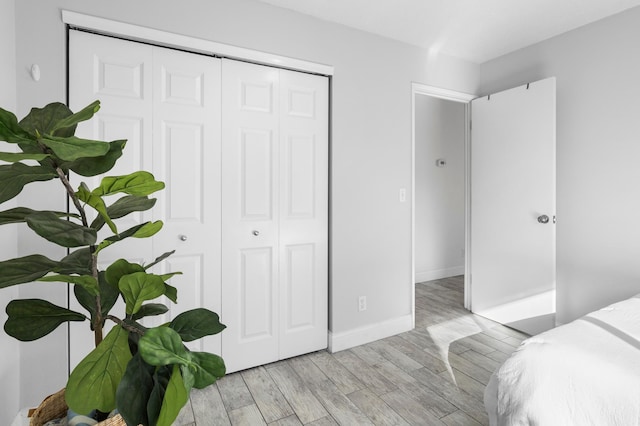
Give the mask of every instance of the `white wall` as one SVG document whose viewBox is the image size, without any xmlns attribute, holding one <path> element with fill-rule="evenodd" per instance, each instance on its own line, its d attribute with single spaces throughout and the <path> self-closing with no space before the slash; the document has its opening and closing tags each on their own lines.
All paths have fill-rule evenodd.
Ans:
<svg viewBox="0 0 640 426">
<path fill-rule="evenodd" d="M 481 66 L 481 91 L 485 94 L 550 76 L 557 76 L 557 318 L 560 323 L 568 322 L 590 311 L 640 292 L 640 199 L 638 195 L 640 179 L 640 134 L 637 124 L 640 113 L 640 42 L 640 7 L 622 13 L 486 63 Z"/>
<path fill-rule="evenodd" d="M 416 94 L 415 104 L 415 281 L 420 282 L 463 274 L 464 270 L 465 222 L 464 200 L 465 192 L 464 178 L 465 174 L 465 104 Z M 446 159 L 445 167 L 436 167 L 437 159 Z"/>
<path fill-rule="evenodd" d="M 32 105 L 65 99 L 65 30 L 60 17 L 60 8 L 220 42 L 336 66 L 332 92 L 331 207 L 331 301 L 330 324 L 334 337 L 350 345 L 358 344 L 353 335 L 375 338 L 384 330 L 391 332 L 398 330 L 393 326 L 410 324 L 412 286 L 410 222 L 411 200 L 403 204 L 398 201 L 398 188 L 411 189 L 411 81 L 469 93 L 477 90 L 477 66 L 457 59 L 430 56 L 424 50 L 257 2 L 244 0 L 193 0 L 187 8 L 183 2 L 156 0 L 86 2 L 81 0 L 22 0 L 16 3 L 17 22 L 30 24 L 17 27 L 18 108 L 24 112 Z M 32 82 L 24 72 L 34 61 L 40 64 L 43 76 L 39 83 Z M 368 296 L 368 310 L 358 313 L 357 301 L 360 295 Z"/>
<path fill-rule="evenodd" d="M 0 50 L 0 103 L 1 108 L 11 111 L 15 111 L 16 97 L 15 83 L 16 77 L 15 67 L 16 63 L 15 40 L 15 7 L 14 0 L 0 0 Z M 0 414 L 0 424 L 9 425 L 20 408 L 19 401 L 20 380 L 19 382 L 20 348 L 19 342 L 8 336 L 0 330 L 0 350 L 2 354 L 0 365 Z M 2 225 L 0 229 L 0 261 L 12 258 L 17 256 L 17 227 L 13 225 Z M 18 297 L 18 287 L 10 287 L 0 290 L 0 324 L 4 324 L 6 320 L 5 306 L 11 300 Z M 15 202 L 9 202 L 0 206 L 1 211 L 15 206 Z M 6 150 L 5 145 L 0 150 Z"/>
</svg>

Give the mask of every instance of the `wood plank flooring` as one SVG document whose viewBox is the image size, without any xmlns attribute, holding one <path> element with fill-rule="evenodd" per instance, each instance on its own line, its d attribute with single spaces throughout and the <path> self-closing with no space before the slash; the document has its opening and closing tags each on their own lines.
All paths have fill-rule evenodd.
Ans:
<svg viewBox="0 0 640 426">
<path fill-rule="evenodd" d="M 519 332 L 470 313 L 463 308 L 463 276 L 416 284 L 416 328 L 412 331 L 333 354 L 321 351 L 228 375 L 205 390 L 194 390 L 190 400 L 174 424 L 183 426 L 244 425 L 471 425 L 489 424 L 483 403 L 483 392 L 491 374 L 527 336 Z"/>
</svg>

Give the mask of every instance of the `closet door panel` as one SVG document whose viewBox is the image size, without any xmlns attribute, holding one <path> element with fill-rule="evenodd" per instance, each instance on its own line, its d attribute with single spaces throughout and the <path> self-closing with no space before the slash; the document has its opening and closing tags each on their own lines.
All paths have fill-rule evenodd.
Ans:
<svg viewBox="0 0 640 426">
<path fill-rule="evenodd" d="M 279 220 L 280 262 L 280 359 L 322 349 L 327 347 L 328 322 L 328 78 L 282 70 L 280 74 L 280 101 L 281 105 L 280 132 L 280 216 Z"/>
<path fill-rule="evenodd" d="M 157 47 L 153 50 L 154 135 L 153 168 L 156 179 L 166 182 L 166 189 L 157 195 L 158 201 L 154 210 L 154 220 L 163 220 L 163 231 L 153 237 L 154 257 L 175 249 L 176 253 L 155 267 L 156 273 L 184 272 L 171 278 L 168 283 L 178 288 L 178 304 L 168 303 L 170 310 L 166 316 L 156 318 L 156 321 L 168 321 L 186 310 L 201 307 L 220 313 L 220 259 L 221 253 L 220 236 L 220 88 L 221 68 L 219 59 Z M 217 353 L 221 352 L 220 335 L 207 337 L 188 344 L 193 350 L 205 350 Z"/>
<path fill-rule="evenodd" d="M 222 149 L 222 301 L 222 320 L 228 327 L 222 334 L 222 348 L 228 372 L 235 371 L 278 360 L 278 253 L 278 224 L 279 208 L 277 188 L 279 151 L 278 114 L 278 70 L 229 60 L 222 60 L 222 98 L 223 102 Z"/>
</svg>

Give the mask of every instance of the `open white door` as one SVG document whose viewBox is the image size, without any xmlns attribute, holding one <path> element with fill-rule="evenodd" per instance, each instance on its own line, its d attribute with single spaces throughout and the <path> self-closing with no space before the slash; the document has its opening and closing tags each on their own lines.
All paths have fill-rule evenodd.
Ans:
<svg viewBox="0 0 640 426">
<path fill-rule="evenodd" d="M 535 334 L 555 326 L 555 128 L 555 78 L 549 78 L 472 101 L 471 162 L 471 255 L 470 263 L 471 289 L 471 308 L 473 312 L 530 334 Z"/>
</svg>

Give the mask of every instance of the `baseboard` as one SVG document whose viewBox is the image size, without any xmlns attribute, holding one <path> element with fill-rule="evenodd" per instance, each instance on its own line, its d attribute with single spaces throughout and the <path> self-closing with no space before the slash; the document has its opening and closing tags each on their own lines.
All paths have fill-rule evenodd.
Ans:
<svg viewBox="0 0 640 426">
<path fill-rule="evenodd" d="M 434 280 L 455 276 L 462 275 L 465 273 L 464 265 L 448 268 L 415 273 L 415 283 L 417 283 Z"/>
<path fill-rule="evenodd" d="M 408 331 L 412 330 L 413 326 L 413 316 L 411 314 L 401 317 L 373 324 L 348 331 L 339 333 L 335 333 L 329 332 L 329 345 L 328 350 L 332 353 L 344 350 Z"/>
</svg>

